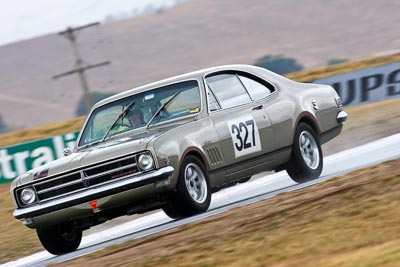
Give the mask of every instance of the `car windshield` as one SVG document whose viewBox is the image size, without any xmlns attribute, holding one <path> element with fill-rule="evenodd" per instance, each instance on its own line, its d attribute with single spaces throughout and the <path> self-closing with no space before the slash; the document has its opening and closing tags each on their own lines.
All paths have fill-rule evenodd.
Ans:
<svg viewBox="0 0 400 267">
<path fill-rule="evenodd" d="M 201 110 L 200 92 L 197 81 L 191 80 L 162 87 L 126 97 L 107 104 L 97 108 L 92 112 L 86 124 L 78 144 L 79 147 L 89 145 L 95 142 L 100 142 L 114 135 L 142 127 L 146 127 L 149 122 L 153 125 L 165 121 L 197 113 Z"/>
</svg>

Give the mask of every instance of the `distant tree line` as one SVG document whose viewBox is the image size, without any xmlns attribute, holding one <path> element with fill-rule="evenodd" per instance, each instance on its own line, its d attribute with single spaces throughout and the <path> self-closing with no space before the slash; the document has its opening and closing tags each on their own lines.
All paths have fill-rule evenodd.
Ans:
<svg viewBox="0 0 400 267">
<path fill-rule="evenodd" d="M 333 59 L 330 59 L 327 61 L 327 65 L 333 65 L 347 62 L 349 61 L 348 59 L 338 58 L 331 58 Z"/>
<path fill-rule="evenodd" d="M 287 57 L 280 55 L 266 55 L 255 62 L 256 67 L 257 66 L 262 67 L 279 74 L 281 75 L 293 72 L 299 71 L 303 69 L 302 65 L 298 63 L 296 59 Z"/>
<path fill-rule="evenodd" d="M 295 72 L 303 70 L 303 66 L 299 63 L 294 58 L 286 57 L 282 55 L 267 55 L 258 59 L 254 64 L 254 65 L 265 68 L 281 75 L 287 74 L 288 73 Z M 327 65 L 333 65 L 342 63 L 350 61 L 348 59 L 340 58 L 332 58 L 327 61 Z"/>
</svg>

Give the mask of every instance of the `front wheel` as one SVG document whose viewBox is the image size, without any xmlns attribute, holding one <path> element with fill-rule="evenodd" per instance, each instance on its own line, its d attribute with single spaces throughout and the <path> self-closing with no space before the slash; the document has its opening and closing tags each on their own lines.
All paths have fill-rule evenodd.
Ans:
<svg viewBox="0 0 400 267">
<path fill-rule="evenodd" d="M 40 228 L 36 229 L 39 239 L 41 243 L 46 250 L 52 254 L 56 255 L 60 255 L 71 252 L 75 250 L 79 247 L 82 237 L 82 230 L 78 229 L 73 222 L 65 223 L 44 228 Z"/>
<path fill-rule="evenodd" d="M 296 130 L 294 141 L 292 149 L 292 154 L 289 162 L 286 169 L 289 175 L 295 182 L 300 183 L 306 182 L 315 179 L 319 177 L 322 171 L 323 163 L 323 159 L 322 152 L 319 140 L 315 132 L 312 127 L 305 123 L 300 123 Z"/>
<path fill-rule="evenodd" d="M 185 157 L 181 165 L 177 190 L 173 192 L 169 192 L 166 196 L 166 202 L 162 207 L 163 211 L 171 218 L 176 219 L 190 216 L 204 212 L 208 209 L 211 201 L 211 190 L 207 171 L 202 162 L 195 156 L 190 155 Z"/>
</svg>

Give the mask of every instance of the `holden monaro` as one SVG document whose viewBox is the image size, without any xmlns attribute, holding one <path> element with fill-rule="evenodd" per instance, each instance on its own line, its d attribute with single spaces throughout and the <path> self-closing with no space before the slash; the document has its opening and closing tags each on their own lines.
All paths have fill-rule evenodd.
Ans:
<svg viewBox="0 0 400 267">
<path fill-rule="evenodd" d="M 160 208 L 171 218 L 181 218 L 206 211 L 210 204 L 212 192 L 250 179 L 252 175 L 265 171 L 276 171 L 285 170 L 293 180 L 300 183 L 318 178 L 322 171 L 323 163 L 321 145 L 339 134 L 348 115 L 343 111 L 340 98 L 332 87 L 325 85 L 298 83 L 259 67 L 243 65 L 230 65 L 201 70 L 142 86 L 113 96 L 99 102 L 93 107 L 84 124 L 73 151 L 65 149 L 66 157 L 27 172 L 13 181 L 11 191 L 15 206 L 14 217 L 36 231 L 43 246 L 52 254 L 63 254 L 77 249 L 81 241 L 83 230 L 120 216 L 141 213 Z"/>
</svg>

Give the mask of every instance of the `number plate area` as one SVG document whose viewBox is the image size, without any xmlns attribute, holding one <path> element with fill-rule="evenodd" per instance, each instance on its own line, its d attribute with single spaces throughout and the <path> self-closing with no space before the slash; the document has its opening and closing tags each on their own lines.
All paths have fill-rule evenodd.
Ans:
<svg viewBox="0 0 400 267">
<path fill-rule="evenodd" d="M 259 132 L 255 119 L 251 116 L 244 116 L 233 120 L 229 120 L 227 123 L 231 137 L 235 154 L 235 158 L 236 158 L 256 152 L 261 151 L 261 146 Z"/>
</svg>

